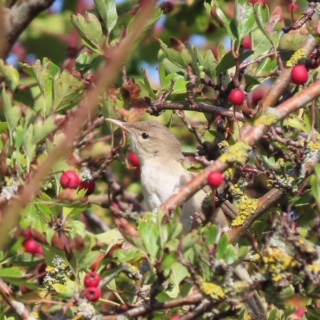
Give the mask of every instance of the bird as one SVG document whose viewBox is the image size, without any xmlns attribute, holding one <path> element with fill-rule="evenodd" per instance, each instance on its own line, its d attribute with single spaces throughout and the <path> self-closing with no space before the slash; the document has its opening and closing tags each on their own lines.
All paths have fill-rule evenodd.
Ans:
<svg viewBox="0 0 320 320">
<path fill-rule="evenodd" d="M 185 159 L 181 149 L 181 142 L 171 133 L 167 127 L 160 123 L 152 120 L 128 123 L 113 119 L 107 118 L 109 122 L 114 124 L 124 131 L 128 136 L 131 141 L 131 147 L 138 157 L 140 164 L 140 178 L 144 200 L 149 211 L 156 212 L 161 205 L 172 195 L 177 192 L 184 185 L 195 176 L 183 166 Z M 194 228 L 199 227 L 199 221 L 195 218 L 208 214 L 204 209 L 204 202 L 208 193 L 201 189 L 183 204 L 180 217 L 183 227 L 184 233 L 191 232 Z M 253 319 L 267 319 L 266 313 L 263 305 L 258 293 L 254 291 L 252 297 L 249 298 L 247 302 L 248 309 Z M 217 209 L 214 215 L 214 223 L 222 229 L 228 228 L 230 224 L 229 220 L 222 210 Z M 249 283 L 253 283 L 247 271 L 243 266 L 240 265 L 235 268 L 235 273 L 237 277 Z"/>
</svg>

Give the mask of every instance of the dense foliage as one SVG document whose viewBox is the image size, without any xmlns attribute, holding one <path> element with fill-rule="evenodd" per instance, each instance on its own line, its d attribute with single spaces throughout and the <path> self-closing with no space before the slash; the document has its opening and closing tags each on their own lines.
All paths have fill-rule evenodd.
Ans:
<svg viewBox="0 0 320 320">
<path fill-rule="evenodd" d="M 0 0 L 0 222 L 0 319 L 120 319 L 115 316 L 146 319 L 168 319 L 175 316 L 181 319 L 251 319 L 245 303 L 255 290 L 259 293 L 270 319 L 320 319 L 320 164 L 319 69 L 320 9 L 315 2 L 266 0 L 254 1 L 191 0 L 181 1 L 125 1 L 119 4 L 112 0 L 94 0 L 92 6 L 85 0 L 61 1 L 63 7 L 54 13 L 51 0 L 21 1 Z M 212 189 L 209 197 L 216 207 L 228 202 L 237 213 L 228 230 L 222 229 L 210 222 L 187 234 L 182 233 L 179 207 L 185 199 L 178 193 L 169 199 L 156 214 L 146 212 L 139 180 L 139 163 L 121 134 L 105 118 L 119 119 L 128 122 L 153 119 L 165 124 L 182 144 L 187 166 L 196 176 L 188 186 L 191 195 L 209 182 Z M 250 283 L 239 280 L 235 274 L 238 265 L 245 266 L 251 277 Z M 141 68 L 157 65 L 157 75 Z"/>
</svg>

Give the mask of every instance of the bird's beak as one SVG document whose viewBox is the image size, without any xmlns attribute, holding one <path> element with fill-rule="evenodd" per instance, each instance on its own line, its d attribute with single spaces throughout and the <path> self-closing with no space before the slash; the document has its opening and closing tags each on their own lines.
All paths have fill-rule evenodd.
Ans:
<svg viewBox="0 0 320 320">
<path fill-rule="evenodd" d="M 126 123 L 119 120 L 117 120 L 109 118 L 106 118 L 104 119 L 111 123 L 116 125 L 117 126 L 122 130 L 128 133 L 130 132 L 128 128 L 126 127 Z"/>
</svg>

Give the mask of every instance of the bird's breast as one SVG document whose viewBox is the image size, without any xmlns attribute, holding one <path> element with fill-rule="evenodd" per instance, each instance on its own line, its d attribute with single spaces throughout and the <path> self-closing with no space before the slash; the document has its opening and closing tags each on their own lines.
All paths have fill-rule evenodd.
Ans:
<svg viewBox="0 0 320 320">
<path fill-rule="evenodd" d="M 143 192 L 144 198 L 149 210 L 153 210 L 157 208 L 169 198 L 173 194 L 178 191 L 181 185 L 181 181 L 180 177 L 184 172 L 185 170 L 180 163 L 174 163 L 158 164 L 153 162 L 149 163 L 144 163 L 141 169 L 141 181 Z"/>
</svg>

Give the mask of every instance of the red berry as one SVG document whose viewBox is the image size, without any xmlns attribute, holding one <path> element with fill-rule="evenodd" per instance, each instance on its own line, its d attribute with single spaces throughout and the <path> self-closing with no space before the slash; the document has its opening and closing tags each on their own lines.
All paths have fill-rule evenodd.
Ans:
<svg viewBox="0 0 320 320">
<path fill-rule="evenodd" d="M 80 183 L 79 188 L 80 190 L 85 189 L 86 191 L 85 195 L 89 195 L 93 194 L 93 193 L 95 190 L 96 185 L 94 180 L 82 180 Z"/>
<path fill-rule="evenodd" d="M 218 187 L 223 183 L 224 179 L 223 174 L 219 172 L 213 172 L 213 171 L 208 174 L 207 179 L 208 185 L 213 188 L 217 188 Z"/>
<path fill-rule="evenodd" d="M 98 267 L 99 264 L 104 257 L 103 255 L 100 255 L 91 267 L 92 272 L 93 271 L 96 271 Z"/>
<path fill-rule="evenodd" d="M 43 249 L 41 245 L 37 243 L 34 239 L 30 238 L 26 240 L 25 240 L 23 244 L 25 251 L 33 255 L 38 254 L 43 254 Z"/>
<path fill-rule="evenodd" d="M 239 89 L 235 89 L 231 91 L 229 95 L 229 102 L 232 104 L 237 105 L 241 105 L 244 101 L 245 97 L 245 93 L 241 90 Z"/>
<path fill-rule="evenodd" d="M 245 50 L 251 50 L 252 46 L 251 45 L 251 39 L 249 35 L 247 36 L 245 36 L 243 40 L 243 46 Z"/>
<path fill-rule="evenodd" d="M 172 318 L 171 316 L 169 320 L 180 320 L 180 317 L 178 316 L 173 316 Z"/>
<path fill-rule="evenodd" d="M 75 171 L 71 170 L 68 170 L 63 172 L 60 178 L 60 183 L 63 189 L 67 188 L 76 189 L 78 188 L 80 184 L 80 180 L 79 176 Z"/>
<path fill-rule="evenodd" d="M 139 168 L 140 167 L 140 163 L 138 157 L 134 152 L 130 152 L 128 155 L 127 160 L 128 158 L 129 163 L 130 163 L 135 167 Z"/>
<path fill-rule="evenodd" d="M 98 273 L 94 272 L 90 272 L 85 275 L 84 282 L 85 287 L 89 288 L 90 287 L 98 287 L 99 283 L 100 283 L 101 279 Z"/>
<path fill-rule="evenodd" d="M 85 292 L 85 296 L 88 301 L 93 302 L 98 301 L 101 297 L 101 290 L 99 288 L 93 287 L 89 287 L 91 288 L 87 288 Z"/>
<path fill-rule="evenodd" d="M 298 85 L 301 85 L 306 83 L 308 79 L 308 73 L 307 68 L 303 65 L 297 65 L 293 67 L 291 71 L 291 78 L 292 82 Z"/>
</svg>

